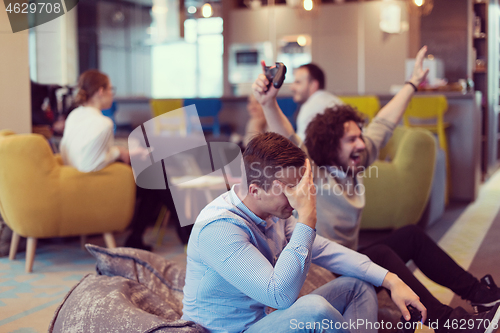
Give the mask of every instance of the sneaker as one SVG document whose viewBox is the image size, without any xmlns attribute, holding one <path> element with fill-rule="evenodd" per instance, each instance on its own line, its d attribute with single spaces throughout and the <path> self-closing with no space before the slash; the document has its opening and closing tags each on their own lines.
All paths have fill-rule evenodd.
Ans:
<svg viewBox="0 0 500 333">
<path fill-rule="evenodd" d="M 478 313 L 490 310 L 492 308 L 498 303 L 500 302 L 500 288 L 498 288 L 493 280 L 492 276 L 488 274 L 481 279 L 478 289 L 472 295 L 469 300 L 475 312 Z"/>
<path fill-rule="evenodd" d="M 498 304 L 490 310 L 476 314 L 469 314 L 466 310 L 461 307 L 458 307 L 454 309 L 447 320 L 441 321 L 439 322 L 440 326 L 435 332 L 442 333 L 462 333 L 466 332 L 471 333 L 491 333 L 497 330 L 499 326 L 500 314 L 500 304 Z"/>
</svg>

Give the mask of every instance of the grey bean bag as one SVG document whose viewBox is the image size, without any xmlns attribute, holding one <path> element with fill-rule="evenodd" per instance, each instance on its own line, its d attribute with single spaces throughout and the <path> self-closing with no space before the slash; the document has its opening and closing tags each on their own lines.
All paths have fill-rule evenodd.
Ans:
<svg viewBox="0 0 500 333">
<path fill-rule="evenodd" d="M 165 332 L 200 333 L 205 331 L 202 327 L 190 321 L 181 320 L 182 310 L 182 292 L 185 276 L 185 271 L 172 262 L 150 252 L 129 248 L 107 249 L 87 244 L 87 250 L 98 259 L 96 268 L 98 275 L 90 274 L 86 276 L 68 293 L 56 312 L 48 330 L 49 333 L 68 332 L 119 332 L 128 333 Z"/>
</svg>

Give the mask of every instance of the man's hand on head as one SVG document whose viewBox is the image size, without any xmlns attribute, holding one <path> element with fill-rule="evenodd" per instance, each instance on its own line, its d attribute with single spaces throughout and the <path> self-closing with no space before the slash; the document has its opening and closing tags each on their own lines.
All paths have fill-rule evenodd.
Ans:
<svg viewBox="0 0 500 333">
<path fill-rule="evenodd" d="M 252 84 L 252 88 L 253 94 L 256 99 L 260 104 L 264 106 L 270 103 L 274 103 L 279 89 L 277 89 L 272 85 L 268 88 L 269 81 L 265 74 L 265 70 L 266 66 L 265 61 L 261 61 L 262 69 L 263 69 L 263 73 L 259 75 L 255 82 Z"/>
<path fill-rule="evenodd" d="M 314 184 L 310 161 L 306 158 L 305 171 L 299 183 L 295 186 L 285 185 L 280 180 L 275 180 L 273 185 L 282 187 L 281 189 L 287 198 L 290 204 L 297 212 L 299 216 L 298 222 L 305 224 L 315 229 L 316 223 L 316 189 Z"/>
</svg>

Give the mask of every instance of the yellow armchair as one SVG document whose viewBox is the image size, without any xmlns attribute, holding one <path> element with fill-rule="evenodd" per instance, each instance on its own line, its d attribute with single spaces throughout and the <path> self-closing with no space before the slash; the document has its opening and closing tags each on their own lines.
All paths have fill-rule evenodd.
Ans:
<svg viewBox="0 0 500 333">
<path fill-rule="evenodd" d="M 397 228 L 411 224 L 416 224 L 420 219 L 428 202 L 432 186 L 436 157 L 437 146 L 433 135 L 428 131 L 424 129 L 397 127 L 385 148 L 381 150 L 379 160 L 366 170 L 366 178 L 364 178 L 366 203 L 361 222 L 361 229 L 382 229 Z"/>
<path fill-rule="evenodd" d="M 14 135 L 9 131 L 0 131 L 0 211 L 6 223 L 13 231 L 9 258 L 14 260 L 20 235 L 28 238 L 26 256 L 26 271 L 31 273 L 36 247 L 36 239 L 41 238 L 75 236 L 94 234 L 104 234 L 107 247 L 115 247 L 112 232 L 125 230 L 132 218 L 135 202 L 135 183 L 131 167 L 121 163 L 114 163 L 97 172 L 83 173 L 72 167 L 63 165 L 60 157 L 53 154 L 46 140 L 40 134 Z"/>
</svg>

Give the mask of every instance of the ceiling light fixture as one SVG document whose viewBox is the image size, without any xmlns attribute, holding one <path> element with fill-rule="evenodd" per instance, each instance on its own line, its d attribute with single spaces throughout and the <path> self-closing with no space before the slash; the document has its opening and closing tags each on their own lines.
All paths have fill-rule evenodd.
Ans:
<svg viewBox="0 0 500 333">
<path fill-rule="evenodd" d="M 206 18 L 211 17 L 213 14 L 212 6 L 208 3 L 206 3 L 202 6 L 201 11 L 202 9 L 202 16 Z"/>
<path fill-rule="evenodd" d="M 434 0 L 410 0 L 406 3 L 408 3 L 409 10 L 419 16 L 425 16 L 430 14 L 433 8 L 434 4 Z"/>
<path fill-rule="evenodd" d="M 303 47 L 304 46 L 307 44 L 307 40 L 305 36 L 303 35 L 299 35 L 297 38 L 297 43 L 298 45 Z"/>
<path fill-rule="evenodd" d="M 303 2 L 303 6 L 306 11 L 311 11 L 313 8 L 313 1 L 311 0 L 304 0 Z"/>
</svg>

